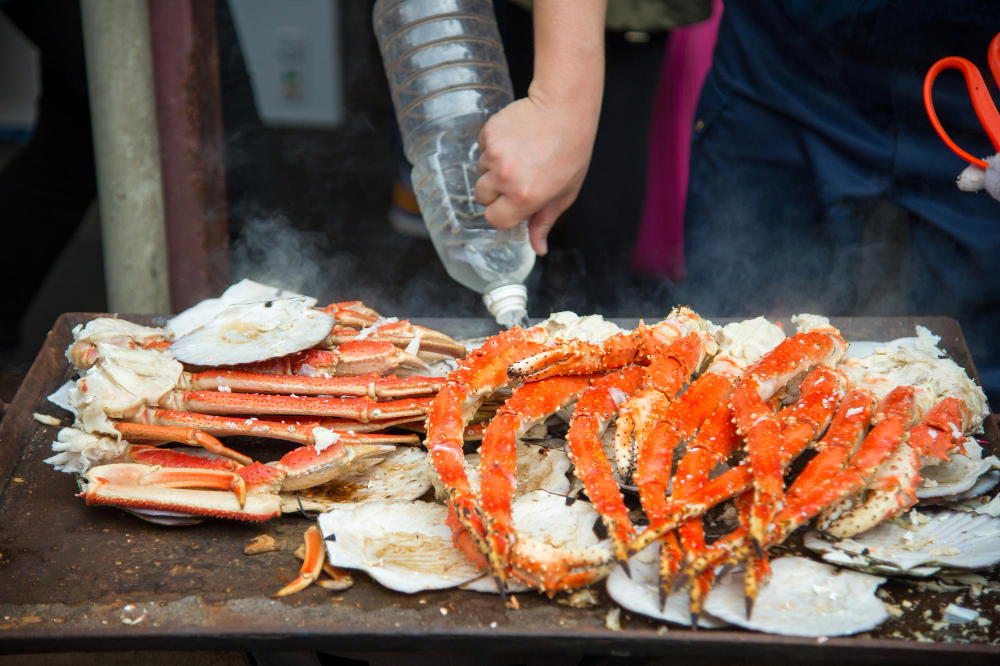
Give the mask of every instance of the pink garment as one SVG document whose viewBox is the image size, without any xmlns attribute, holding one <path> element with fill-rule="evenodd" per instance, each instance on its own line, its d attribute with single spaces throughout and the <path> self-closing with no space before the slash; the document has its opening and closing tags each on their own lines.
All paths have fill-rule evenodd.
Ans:
<svg viewBox="0 0 1000 666">
<path fill-rule="evenodd" d="M 684 214 L 689 175 L 690 144 L 694 117 L 702 84 L 709 70 L 723 7 L 722 0 L 715 0 L 712 17 L 700 23 L 672 30 L 669 39 L 654 107 L 647 162 L 646 194 L 644 212 L 633 256 L 633 268 L 639 273 L 669 278 L 676 281 L 683 280 L 685 273 L 683 247 Z"/>
</svg>

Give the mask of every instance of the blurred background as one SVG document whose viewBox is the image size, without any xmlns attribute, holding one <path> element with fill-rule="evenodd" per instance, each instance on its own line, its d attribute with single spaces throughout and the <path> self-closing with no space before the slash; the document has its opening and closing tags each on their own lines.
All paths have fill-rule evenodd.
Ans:
<svg viewBox="0 0 1000 666">
<path fill-rule="evenodd" d="M 372 0 L 274 0 L 268 3 L 219 0 L 214 3 L 226 186 L 229 283 L 245 277 L 302 291 L 324 301 L 361 299 L 390 316 L 485 316 L 479 297 L 449 279 L 428 240 L 407 183 L 409 167 L 402 156 L 380 57 L 371 26 Z M 0 340 L 0 400 L 9 401 L 54 319 L 64 311 L 108 311 L 99 212 L 96 205 L 84 52 L 78 3 L 67 0 L 8 0 L 0 8 L 0 155 L 5 201 L 18 200 L 4 214 L 19 268 L 8 267 L 8 279 L 18 285 Z M 665 280 L 636 278 L 628 264 L 642 210 L 649 120 L 667 37 L 666 31 L 615 26 L 608 31 L 608 97 L 591 171 L 579 202 L 567 215 L 580 217 L 571 236 L 564 221 L 553 234 L 550 255 L 539 263 L 530 281 L 532 317 L 562 308 L 625 316 L 660 313 L 672 305 Z M 517 95 L 523 95 L 531 76 L 531 22 L 527 2 L 495 2 Z M 609 218 L 621 227 L 611 240 L 586 231 Z M 709 4 L 702 2 L 690 19 L 705 18 Z"/>
</svg>

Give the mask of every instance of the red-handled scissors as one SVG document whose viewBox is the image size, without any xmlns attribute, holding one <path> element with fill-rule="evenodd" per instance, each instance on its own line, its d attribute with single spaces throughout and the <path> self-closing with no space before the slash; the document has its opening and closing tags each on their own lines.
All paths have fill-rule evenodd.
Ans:
<svg viewBox="0 0 1000 666">
<path fill-rule="evenodd" d="M 955 69 L 962 73 L 967 85 L 974 110 L 982 126 L 997 152 L 1000 153 L 1000 114 L 989 93 L 985 80 L 976 65 L 963 57 L 949 56 L 935 62 L 924 77 L 923 96 L 925 109 L 934 128 L 942 140 L 950 149 L 969 163 L 985 169 L 989 166 L 984 160 L 974 157 L 956 144 L 948 135 L 942 126 L 933 107 L 932 92 L 933 85 L 939 73 L 947 69 Z M 991 40 L 988 50 L 988 64 L 995 82 L 1000 86 L 1000 32 Z"/>
</svg>

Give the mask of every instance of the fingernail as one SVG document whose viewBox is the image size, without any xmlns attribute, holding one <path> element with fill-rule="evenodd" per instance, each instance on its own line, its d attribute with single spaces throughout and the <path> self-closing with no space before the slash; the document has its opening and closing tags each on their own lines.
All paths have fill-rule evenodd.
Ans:
<svg viewBox="0 0 1000 666">
<path fill-rule="evenodd" d="M 539 240 L 538 246 L 538 250 L 537 252 L 538 256 L 544 256 L 548 253 L 547 240 L 543 238 Z"/>
</svg>

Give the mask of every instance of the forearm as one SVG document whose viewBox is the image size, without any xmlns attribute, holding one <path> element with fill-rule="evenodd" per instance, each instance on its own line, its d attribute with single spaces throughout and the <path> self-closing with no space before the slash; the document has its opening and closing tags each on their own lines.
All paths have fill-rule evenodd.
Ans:
<svg viewBox="0 0 1000 666">
<path fill-rule="evenodd" d="M 590 119 L 595 129 L 600 110 L 604 78 L 604 24 L 607 0 L 534 0 L 535 59 L 533 79 L 529 91 L 529 98 L 541 105 L 574 109 L 579 116 Z"/>
</svg>

